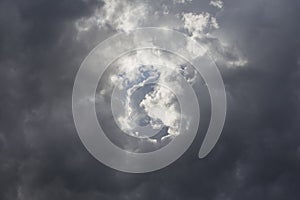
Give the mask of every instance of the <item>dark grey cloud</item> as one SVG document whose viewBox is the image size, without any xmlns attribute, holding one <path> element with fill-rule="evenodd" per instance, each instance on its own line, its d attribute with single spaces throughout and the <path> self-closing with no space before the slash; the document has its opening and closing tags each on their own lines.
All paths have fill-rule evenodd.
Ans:
<svg viewBox="0 0 300 200">
<path fill-rule="evenodd" d="M 74 23 L 77 19 L 90 16 L 97 7 L 102 7 L 103 3 L 96 1 L 73 0 L 53 1 L 42 0 L 16 1 L 1 0 L 0 5 L 0 192 L 0 199 L 6 200 L 15 199 L 175 199 L 212 199 L 216 200 L 239 199 L 300 199 L 300 193 L 298 189 L 300 183 L 300 139 L 299 135 L 300 87 L 299 83 L 300 77 L 299 65 L 300 51 L 300 28 L 297 24 L 300 17 L 299 11 L 300 3 L 295 0 L 240 1 L 232 0 L 224 2 L 224 10 L 217 15 L 221 27 L 219 31 L 232 43 L 238 45 L 248 60 L 248 64 L 239 68 L 227 68 L 220 65 L 228 96 L 228 116 L 222 136 L 212 153 L 206 159 L 198 160 L 197 154 L 203 135 L 199 135 L 191 147 L 183 157 L 165 169 L 147 174 L 133 175 L 114 171 L 95 160 L 86 150 L 79 140 L 73 122 L 71 110 L 71 98 L 73 82 L 80 63 L 96 43 L 104 39 L 108 32 L 100 36 L 93 35 L 91 43 L 77 39 L 77 32 Z M 193 6 L 191 10 L 197 12 L 197 6 Z M 185 9 L 191 9 L 187 4 Z"/>
</svg>

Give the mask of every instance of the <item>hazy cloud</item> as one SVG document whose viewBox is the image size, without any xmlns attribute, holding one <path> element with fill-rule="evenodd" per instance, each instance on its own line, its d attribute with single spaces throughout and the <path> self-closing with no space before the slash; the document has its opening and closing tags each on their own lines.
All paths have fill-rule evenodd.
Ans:
<svg viewBox="0 0 300 200">
<path fill-rule="evenodd" d="M 210 5 L 214 6 L 220 9 L 223 8 L 224 2 L 220 0 L 212 0 L 211 2 L 210 0 Z"/>
</svg>

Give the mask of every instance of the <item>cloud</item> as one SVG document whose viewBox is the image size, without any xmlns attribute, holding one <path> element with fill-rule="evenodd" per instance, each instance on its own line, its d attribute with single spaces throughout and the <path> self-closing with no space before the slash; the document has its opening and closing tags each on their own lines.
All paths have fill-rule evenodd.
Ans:
<svg viewBox="0 0 300 200">
<path fill-rule="evenodd" d="M 210 5 L 211 5 L 220 9 L 224 7 L 223 6 L 224 2 L 220 0 L 212 0 L 211 2 L 210 0 Z"/>
<path fill-rule="evenodd" d="M 137 199 L 166 199 L 211 200 L 228 199 L 236 200 L 291 199 L 299 199 L 299 146 L 300 94 L 299 83 L 300 77 L 298 61 L 299 57 L 299 26 L 296 26 L 299 18 L 299 1 L 273 0 L 262 1 L 258 0 L 227 0 L 225 9 L 215 16 L 205 5 L 205 1 L 195 1 L 173 7 L 173 2 L 166 3 L 170 11 L 167 20 L 156 20 L 157 25 L 168 25 L 184 32 L 182 17 L 176 19 L 175 14 L 190 13 L 197 15 L 205 11 L 217 19 L 220 28 L 211 32 L 210 36 L 201 41 L 205 44 L 210 40 L 213 49 L 217 49 L 226 61 L 236 61 L 240 57 L 246 57 L 247 64 L 242 67 L 220 67 L 226 88 L 228 103 L 227 119 L 221 138 L 211 154 L 205 160 L 199 160 L 197 156 L 202 136 L 200 132 L 189 150 L 177 161 L 167 168 L 153 173 L 136 175 L 117 172 L 101 164 L 90 155 L 78 138 L 72 119 L 71 100 L 74 79 L 81 62 L 94 46 L 116 30 L 108 25 L 103 29 L 90 28 L 87 34 L 82 34 L 82 40 L 77 40 L 78 30 L 74 25 L 77 21 L 93 17 L 96 10 L 101 9 L 102 3 L 94 0 L 64 0 L 42 1 L 30 0 L 26 1 L 2 0 L 0 4 L 0 133 L 0 199 L 6 200 L 25 199 L 39 200 L 98 199 L 110 200 Z M 156 9 L 157 1 L 147 1 Z M 151 16 L 151 23 L 155 25 L 156 18 Z M 176 22 L 168 23 L 175 18 Z"/>
<path fill-rule="evenodd" d="M 197 15 L 198 14 L 188 13 L 184 13 L 182 17 L 182 19 L 184 22 L 184 27 L 193 38 L 202 38 L 205 33 L 212 29 L 218 29 L 219 27 L 218 22 L 217 24 L 216 18 L 212 17 L 209 13 L 201 13 Z"/>
<path fill-rule="evenodd" d="M 216 61 L 219 65 L 224 66 L 230 68 L 243 67 L 248 64 L 248 60 L 244 54 L 240 51 L 240 49 L 235 46 L 221 41 L 216 38 L 207 38 L 208 42 L 204 45 L 207 46 L 210 51 L 211 55 Z"/>
<path fill-rule="evenodd" d="M 173 3 L 176 4 L 184 4 L 190 2 L 192 2 L 192 0 L 173 0 Z"/>
<path fill-rule="evenodd" d="M 94 14 L 90 17 L 80 19 L 76 24 L 79 31 L 87 31 L 93 27 L 98 27 L 99 29 L 104 28 L 111 28 L 120 31 L 127 32 L 136 28 L 141 25 L 148 15 L 147 4 L 139 1 L 117 0 L 104 0 L 104 6 L 95 10 Z"/>
<path fill-rule="evenodd" d="M 240 51 L 236 46 L 228 45 L 224 40 L 213 34 L 213 31 L 219 29 L 220 27 L 218 23 L 216 18 L 209 13 L 204 12 L 199 14 L 187 13 L 182 13 L 182 20 L 184 24 L 183 27 L 187 32 L 192 39 L 200 43 L 213 57 L 217 62 L 223 66 L 228 67 L 243 67 L 248 63 L 247 59 Z M 192 52 L 194 52 L 194 47 L 187 44 L 187 49 Z M 197 53 L 200 55 L 203 53 L 199 52 Z"/>
<path fill-rule="evenodd" d="M 120 129 L 132 135 L 142 136 L 136 127 L 142 122 L 150 125 L 154 129 L 158 130 L 168 126 L 168 134 L 175 136 L 179 134 L 180 113 L 177 100 L 174 96 L 173 92 L 163 88 L 158 85 L 153 88 L 146 85 L 156 83 L 168 87 L 170 87 L 177 92 L 184 92 L 182 87 L 176 81 L 182 78 L 190 84 L 194 84 L 198 79 L 195 69 L 184 61 L 180 59 L 175 59 L 173 54 L 170 54 L 160 50 L 145 50 L 143 51 L 137 51 L 124 56 L 117 60 L 112 65 L 115 69 L 112 74 L 107 75 L 109 83 L 107 88 L 103 88 L 99 93 L 104 94 L 112 92 L 112 88 L 116 86 L 120 93 L 117 99 L 120 99 L 120 104 L 124 111 L 122 112 L 117 109 L 115 119 Z M 140 94 L 137 94 L 138 89 L 146 87 L 145 91 Z M 143 98 L 139 99 L 139 95 L 143 95 Z M 155 114 L 154 110 L 161 111 Z"/>
<path fill-rule="evenodd" d="M 215 59 L 222 63 L 223 66 L 228 67 L 240 67 L 247 64 L 247 60 L 237 47 L 229 47 L 223 44 L 228 43 L 212 33 L 220 28 L 220 26 L 215 15 L 208 12 L 202 12 L 198 13 L 185 11 L 181 12 L 173 5 L 163 1 L 160 3 L 152 3 L 140 1 L 128 1 L 114 0 L 112 1 L 104 1 L 104 6 L 96 9 L 91 17 L 84 17 L 76 21 L 76 26 L 79 32 L 78 35 L 79 38 L 86 38 L 90 37 L 88 33 L 92 31 L 95 27 L 97 31 L 98 29 L 122 32 L 128 32 L 140 27 L 151 26 L 160 26 L 172 29 L 180 30 L 184 29 L 191 38 L 195 39 L 213 53 Z M 218 6 L 223 6 L 223 1 L 211 1 L 209 5 Z M 180 1 L 172 2 L 178 4 L 192 4 L 192 1 Z M 226 52 L 227 52 L 234 50 L 235 60 L 232 56 L 228 58 Z M 188 44 L 187 48 L 193 51 L 194 48 Z M 213 45 L 211 42 L 213 37 Z M 219 43 L 215 41 L 219 39 Z"/>
<path fill-rule="evenodd" d="M 178 109 L 178 105 L 176 105 L 176 97 L 170 90 L 163 87 L 156 86 L 154 90 L 150 93 L 148 93 L 142 101 L 141 100 L 140 106 L 144 108 L 146 112 L 154 121 L 154 124 L 156 119 L 162 121 L 163 125 L 167 126 L 168 128 L 168 134 L 172 136 L 175 136 L 179 134 L 180 120 L 180 112 Z M 155 124 L 152 125 L 155 126 Z"/>
</svg>

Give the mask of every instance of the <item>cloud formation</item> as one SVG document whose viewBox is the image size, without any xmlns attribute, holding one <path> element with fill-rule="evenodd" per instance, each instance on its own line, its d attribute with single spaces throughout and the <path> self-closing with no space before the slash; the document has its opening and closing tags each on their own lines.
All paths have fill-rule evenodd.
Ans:
<svg viewBox="0 0 300 200">
<path fill-rule="evenodd" d="M 77 27 L 79 31 L 87 31 L 93 27 L 101 28 L 105 28 L 114 29 L 118 31 L 122 31 L 127 32 L 136 28 L 141 25 L 144 20 L 148 17 L 148 13 L 147 4 L 139 1 L 117 0 L 104 0 L 104 6 L 95 10 L 92 16 L 85 18 L 83 18 L 76 22 Z"/>
<path fill-rule="evenodd" d="M 115 68 L 111 74 L 107 75 L 108 79 L 108 87 L 100 89 L 99 94 L 111 94 L 114 87 L 118 88 L 118 95 L 114 96 L 120 104 L 112 104 L 118 108 L 115 111 L 115 119 L 119 127 L 124 131 L 134 136 L 142 136 L 140 131 L 136 127 L 142 124 L 148 124 L 154 129 L 158 131 L 164 127 L 168 127 L 167 133 L 171 136 L 175 136 L 179 134 L 180 112 L 177 100 L 174 95 L 178 92 L 183 93 L 185 92 L 180 84 L 178 84 L 178 80 L 183 79 L 190 84 L 194 84 L 199 78 L 192 66 L 181 59 L 175 59 L 174 55 L 158 49 L 152 50 L 149 49 L 133 52 L 118 59 L 111 65 Z M 138 91 L 143 87 L 149 88 L 142 91 Z M 124 112 L 119 111 L 119 108 L 124 108 Z M 149 84 L 160 84 L 153 87 Z"/>
<path fill-rule="evenodd" d="M 182 158 L 168 168 L 150 174 L 136 175 L 125 174 L 107 168 L 93 158 L 84 148 L 77 135 L 73 122 L 71 108 L 71 96 L 74 79 L 81 62 L 95 45 L 116 32 L 116 27 L 108 28 L 123 23 L 107 24 L 105 29 L 91 28 L 86 31 L 80 31 L 76 25 L 80 20 L 93 18 L 98 11 L 104 8 L 105 3 L 93 0 L 70 0 L 36 1 L 1 0 L 0 5 L 0 164 L 0 199 L 6 200 L 25 199 L 38 200 L 57 199 L 61 200 L 74 199 L 121 199 L 185 199 L 192 200 L 210 199 L 214 200 L 227 199 L 239 200 L 290 199 L 299 199 L 300 156 L 299 151 L 299 99 L 300 95 L 299 80 L 300 76 L 299 67 L 299 40 L 300 30 L 298 24 L 300 2 L 291 0 L 243 1 L 232 0 L 224 1 L 224 7 L 214 16 L 214 7 L 203 1 L 194 1 L 175 5 L 172 1 L 164 1 L 169 10 L 169 14 L 152 15 L 151 6 L 158 9 L 157 2 L 150 1 L 150 25 L 169 25 L 183 32 L 182 12 L 197 15 L 206 11 L 216 18 L 220 28 L 211 32 L 213 36 L 206 39 L 225 59 L 219 63 L 226 87 L 228 99 L 228 116 L 222 136 L 216 147 L 206 160 L 197 159 L 197 152 L 201 143 L 201 134 Z M 246 57 L 247 63 L 234 63 L 240 57 Z M 146 25 L 146 21 L 139 21 L 138 26 Z M 228 61 L 233 62 L 234 67 L 227 67 Z M 227 49 L 220 48 L 225 44 Z M 144 3 L 140 1 L 137 6 Z"/>
</svg>

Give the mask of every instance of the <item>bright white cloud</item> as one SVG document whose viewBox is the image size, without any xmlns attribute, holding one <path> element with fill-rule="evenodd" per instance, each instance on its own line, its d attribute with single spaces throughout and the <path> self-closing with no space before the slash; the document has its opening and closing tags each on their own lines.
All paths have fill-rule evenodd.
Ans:
<svg viewBox="0 0 300 200">
<path fill-rule="evenodd" d="M 179 133 L 180 121 L 180 113 L 177 107 L 176 106 L 177 101 L 176 100 L 176 96 L 168 89 L 160 86 L 156 86 L 153 92 L 147 94 L 144 99 L 140 104 L 140 106 L 144 108 L 147 114 L 152 118 L 154 122 L 158 120 L 161 120 L 164 125 L 168 127 L 168 131 L 169 135 L 174 136 L 178 135 Z"/>
</svg>

